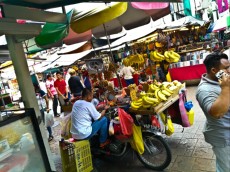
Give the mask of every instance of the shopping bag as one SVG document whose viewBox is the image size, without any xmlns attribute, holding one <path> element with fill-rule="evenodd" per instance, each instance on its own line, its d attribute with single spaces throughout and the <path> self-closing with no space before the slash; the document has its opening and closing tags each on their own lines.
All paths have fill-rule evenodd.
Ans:
<svg viewBox="0 0 230 172">
<path fill-rule="evenodd" d="M 49 110 L 49 112 L 45 111 L 44 110 L 45 122 L 45 126 L 48 127 L 52 127 L 54 124 L 54 119 L 53 110 Z"/>
<path fill-rule="evenodd" d="M 140 154 L 143 154 L 144 152 L 144 145 L 142 135 L 141 127 L 140 126 L 136 126 L 135 123 L 132 128 L 133 130 L 133 136 L 131 141 L 130 142 L 132 148 Z"/>
<path fill-rule="evenodd" d="M 70 132 L 71 126 L 71 113 L 70 113 L 64 117 L 62 121 L 61 119 L 60 125 L 61 123 L 61 135 L 64 139 L 68 139 L 72 137 Z"/>
<path fill-rule="evenodd" d="M 122 109 L 120 108 L 118 108 L 118 113 L 120 121 L 121 128 L 123 136 L 124 135 L 126 135 L 131 136 L 133 133 L 133 122 L 134 124 L 133 118 Z"/>
</svg>

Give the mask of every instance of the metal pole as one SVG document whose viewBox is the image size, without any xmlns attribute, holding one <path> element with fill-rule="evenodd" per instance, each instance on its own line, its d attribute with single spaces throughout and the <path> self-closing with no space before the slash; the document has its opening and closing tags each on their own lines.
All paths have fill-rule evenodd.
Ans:
<svg viewBox="0 0 230 172">
<path fill-rule="evenodd" d="M 23 47 L 21 43 L 17 43 L 15 37 L 12 35 L 6 35 L 6 36 L 8 47 L 15 71 L 20 90 L 25 106 L 25 108 L 34 108 L 37 117 L 41 116 L 40 109 L 39 111 L 38 103 L 36 98 L 32 81 L 29 71 L 28 66 Z M 49 142 L 48 144 L 47 134 L 44 126 L 42 122 L 39 125 L 41 132 L 44 144 L 45 144 L 46 151 L 49 161 L 52 170 L 55 171 L 55 167 L 50 149 Z"/>
<path fill-rule="evenodd" d="M 110 42 L 107 32 L 104 22 L 103 25 L 106 36 L 109 48 L 112 61 L 114 62 L 113 54 L 112 53 L 111 49 Z"/>
<path fill-rule="evenodd" d="M 110 42 L 107 32 L 104 22 L 103 25 L 106 36 L 108 43 L 108 44 L 110 51 L 111 58 L 113 63 L 115 63 L 111 49 Z M 118 75 L 116 71 L 115 73 L 117 77 L 120 89 L 122 89 L 122 86 L 119 75 Z"/>
</svg>

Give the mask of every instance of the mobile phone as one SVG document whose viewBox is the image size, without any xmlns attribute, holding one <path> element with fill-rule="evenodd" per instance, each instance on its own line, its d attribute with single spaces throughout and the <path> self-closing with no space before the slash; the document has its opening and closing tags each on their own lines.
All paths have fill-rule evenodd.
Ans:
<svg viewBox="0 0 230 172">
<path fill-rule="evenodd" d="M 224 73 L 224 72 L 225 71 L 221 70 L 219 71 L 214 75 L 219 79 L 221 79 Z"/>
<path fill-rule="evenodd" d="M 217 80 L 222 79 L 223 74 L 224 75 L 229 75 L 226 73 L 222 70 L 219 71 L 214 75 L 219 79 Z"/>
</svg>

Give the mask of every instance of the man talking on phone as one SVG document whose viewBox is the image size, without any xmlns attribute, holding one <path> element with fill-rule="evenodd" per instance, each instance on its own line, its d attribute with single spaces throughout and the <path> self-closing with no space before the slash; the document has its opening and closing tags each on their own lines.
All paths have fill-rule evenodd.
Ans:
<svg viewBox="0 0 230 172">
<path fill-rule="evenodd" d="M 226 54 L 222 53 L 214 52 L 216 53 L 209 54 L 204 61 L 204 65 L 206 66 L 207 74 L 203 75 L 196 94 L 196 97 L 207 119 L 203 130 L 205 141 L 211 144 L 215 155 L 216 155 L 216 172 L 226 172 L 230 170 L 230 63 Z M 224 71 L 220 75 L 220 70 Z"/>
</svg>

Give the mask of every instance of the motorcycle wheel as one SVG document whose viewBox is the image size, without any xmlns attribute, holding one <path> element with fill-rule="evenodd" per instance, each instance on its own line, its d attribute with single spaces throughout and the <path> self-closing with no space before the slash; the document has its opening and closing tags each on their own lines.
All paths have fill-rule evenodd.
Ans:
<svg viewBox="0 0 230 172">
<path fill-rule="evenodd" d="M 172 156 L 171 151 L 168 145 L 165 141 L 161 136 L 154 135 L 153 133 L 148 132 L 144 132 L 142 133 L 143 137 L 144 147 L 145 149 L 143 154 L 141 154 L 137 153 L 137 156 L 144 166 L 150 169 L 159 171 L 163 170 L 170 164 Z"/>
</svg>

